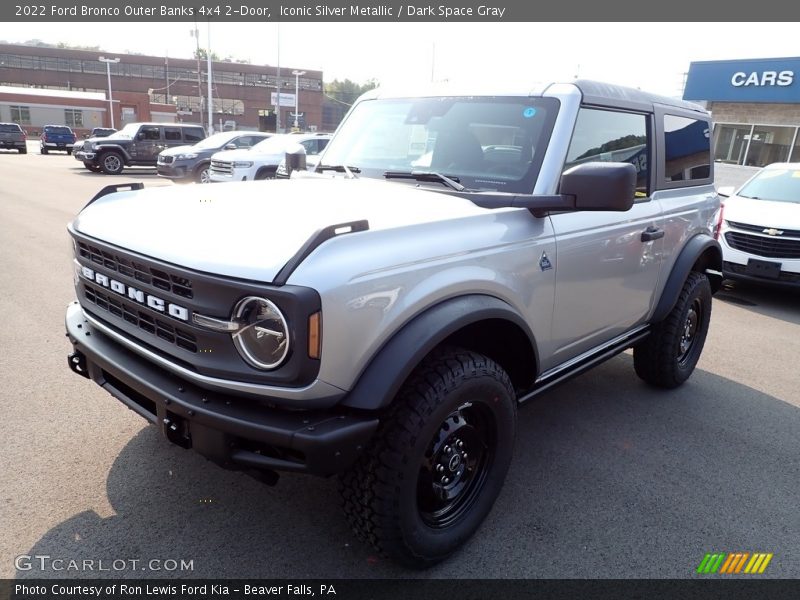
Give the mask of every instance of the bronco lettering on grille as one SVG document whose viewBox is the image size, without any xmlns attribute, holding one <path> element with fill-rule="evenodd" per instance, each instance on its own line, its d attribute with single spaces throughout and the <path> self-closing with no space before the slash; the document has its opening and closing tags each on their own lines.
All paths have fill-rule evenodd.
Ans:
<svg viewBox="0 0 800 600">
<path fill-rule="evenodd" d="M 148 294 L 138 289 L 108 277 L 88 267 L 81 265 L 80 268 L 81 275 L 87 279 L 94 282 L 115 292 L 159 312 L 164 312 L 177 319 L 185 321 L 189 321 L 189 312 L 186 308 L 176 304 L 168 303 L 159 297 Z"/>
</svg>

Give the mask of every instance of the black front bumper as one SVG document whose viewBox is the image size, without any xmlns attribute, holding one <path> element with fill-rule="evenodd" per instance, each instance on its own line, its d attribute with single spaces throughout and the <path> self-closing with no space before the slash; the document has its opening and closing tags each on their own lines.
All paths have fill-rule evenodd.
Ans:
<svg viewBox="0 0 800 600">
<path fill-rule="evenodd" d="M 66 330 L 74 349 L 67 362 L 74 372 L 91 379 L 127 406 L 160 428 L 167 439 L 185 448 L 191 448 L 225 468 L 304 472 L 324 476 L 343 471 L 352 465 L 378 426 L 376 416 L 326 410 L 290 411 L 270 407 L 268 399 L 236 396 L 204 389 L 158 367 L 110 339 L 86 320 L 79 305 L 75 302 L 67 309 Z"/>
</svg>

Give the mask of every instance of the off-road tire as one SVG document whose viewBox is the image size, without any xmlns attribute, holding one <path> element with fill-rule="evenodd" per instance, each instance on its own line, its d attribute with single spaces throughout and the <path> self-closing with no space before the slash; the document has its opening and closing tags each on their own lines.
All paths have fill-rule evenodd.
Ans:
<svg viewBox="0 0 800 600">
<path fill-rule="evenodd" d="M 417 569 L 430 566 L 448 557 L 475 532 L 489 512 L 502 487 L 511 458 L 516 425 L 516 403 L 512 385 L 506 372 L 492 360 L 480 354 L 455 348 L 447 348 L 435 352 L 423 361 L 403 386 L 373 439 L 353 467 L 339 477 L 339 488 L 346 517 L 358 538 L 369 543 L 381 554 Z M 453 498 L 441 498 L 440 494 L 451 494 Z"/>
<path fill-rule="evenodd" d="M 43 155 L 47 155 L 48 153 L 48 149 L 45 147 L 40 147 L 40 153 Z"/>
<path fill-rule="evenodd" d="M 112 175 L 117 175 L 123 172 L 124 166 L 124 160 L 121 154 L 115 151 L 107 151 L 100 156 L 98 161 L 101 169 L 105 174 Z"/>
<path fill-rule="evenodd" d="M 99 173 L 101 170 L 100 166 L 96 165 L 96 164 L 84 162 L 83 164 L 86 169 L 94 173 Z"/>
<path fill-rule="evenodd" d="M 634 347 L 634 367 L 638 376 L 649 384 L 668 389 L 674 388 L 685 382 L 692 373 L 701 355 L 710 322 L 712 303 L 712 295 L 709 282 L 705 274 L 691 271 L 685 282 L 676 304 L 664 320 L 654 326 L 650 335 Z"/>
<path fill-rule="evenodd" d="M 18 148 L 19 155 L 20 154 L 27 154 L 27 148 Z"/>
</svg>

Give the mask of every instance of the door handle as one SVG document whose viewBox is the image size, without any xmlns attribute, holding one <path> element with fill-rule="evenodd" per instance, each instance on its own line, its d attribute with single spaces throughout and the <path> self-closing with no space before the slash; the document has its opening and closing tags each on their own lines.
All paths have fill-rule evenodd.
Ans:
<svg viewBox="0 0 800 600">
<path fill-rule="evenodd" d="M 642 233 L 640 238 L 642 242 L 647 242 L 656 240 L 662 238 L 665 234 L 664 230 L 653 226 L 648 226 Z"/>
</svg>

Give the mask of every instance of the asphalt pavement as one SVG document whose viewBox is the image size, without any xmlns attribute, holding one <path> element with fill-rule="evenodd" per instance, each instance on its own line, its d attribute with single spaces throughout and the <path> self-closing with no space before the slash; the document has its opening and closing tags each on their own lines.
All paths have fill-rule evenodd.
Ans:
<svg viewBox="0 0 800 600">
<path fill-rule="evenodd" d="M 0 577 L 37 577 L 442 578 L 689 578 L 708 552 L 767 552 L 775 555 L 762 577 L 800 578 L 800 292 L 738 286 L 721 291 L 715 299 L 709 340 L 696 372 L 683 387 L 670 392 L 651 389 L 636 378 L 627 352 L 521 408 L 514 461 L 499 501 L 475 537 L 451 559 L 424 572 L 407 571 L 375 555 L 351 535 L 339 508 L 335 480 L 283 474 L 277 487 L 268 487 L 242 474 L 228 472 L 163 440 L 155 429 L 94 384 L 69 372 L 63 322 L 65 307 L 74 298 L 70 243 L 65 225 L 100 188 L 111 183 L 142 181 L 148 186 L 175 185 L 156 176 L 153 169 L 131 170 L 116 178 L 88 172 L 73 157 L 57 154 L 42 156 L 34 144 L 26 156 L 0 150 L 0 311 L 2 315 L 0 375 Z"/>
</svg>

